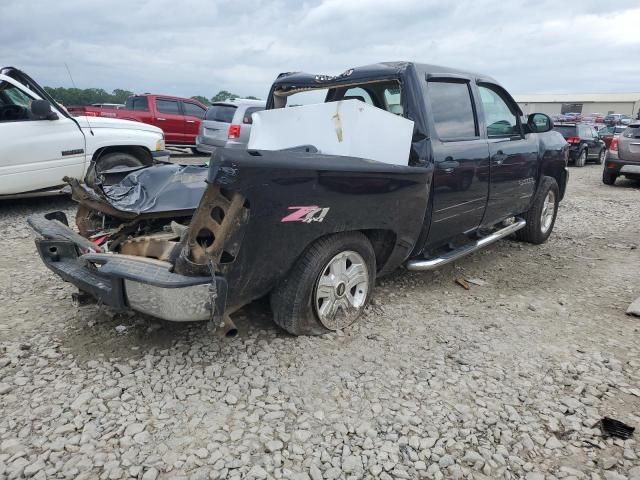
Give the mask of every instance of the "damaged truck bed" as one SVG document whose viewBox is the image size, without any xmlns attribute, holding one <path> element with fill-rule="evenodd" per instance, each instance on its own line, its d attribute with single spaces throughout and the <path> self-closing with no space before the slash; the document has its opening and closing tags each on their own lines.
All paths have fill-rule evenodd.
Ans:
<svg viewBox="0 0 640 480">
<path fill-rule="evenodd" d="M 288 102 L 297 105 L 295 95 L 315 90 L 326 91 L 325 102 L 336 102 L 336 116 L 343 100 L 364 102 L 385 112 L 377 114 L 403 116 L 413 130 L 407 155 L 383 161 L 325 153 L 306 142 L 279 150 L 217 150 L 208 166 L 156 165 L 135 170 L 119 181 L 90 186 L 66 178 L 79 205 L 74 231 L 61 211 L 27 219 L 38 235 L 36 245 L 45 266 L 101 302 L 119 310 L 128 308 L 171 321 L 223 320 L 227 330 L 234 330 L 229 314 L 257 298 L 269 295 L 275 322 L 292 334 L 317 334 L 342 328 L 356 320 L 370 301 L 376 278 L 404 265 L 411 270 L 431 270 L 514 233 L 523 241 L 539 244 L 549 238 L 568 178 L 566 167 L 567 143 L 550 131 L 553 121 L 544 114 L 531 114 L 525 123 L 519 108 L 506 91 L 490 77 L 435 66 L 400 62 L 356 68 L 334 77 L 294 73 L 280 75 L 271 88 L 266 109 L 285 108 Z M 360 130 L 330 116 L 328 132 L 335 128 L 338 143 L 349 136 L 384 135 L 371 126 Z M 329 138 L 328 148 L 342 148 Z M 467 114 L 467 123 L 457 121 Z"/>
</svg>

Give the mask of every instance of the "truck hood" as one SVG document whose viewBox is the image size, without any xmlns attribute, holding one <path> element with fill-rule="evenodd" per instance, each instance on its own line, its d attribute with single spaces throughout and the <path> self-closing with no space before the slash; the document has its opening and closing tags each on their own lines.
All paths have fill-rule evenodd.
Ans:
<svg viewBox="0 0 640 480">
<path fill-rule="evenodd" d="M 75 118 L 82 128 L 91 128 L 93 129 L 100 128 L 124 129 L 154 132 L 160 134 L 164 132 L 159 128 L 145 123 L 127 120 L 102 117 L 95 117 L 79 116 Z"/>
</svg>

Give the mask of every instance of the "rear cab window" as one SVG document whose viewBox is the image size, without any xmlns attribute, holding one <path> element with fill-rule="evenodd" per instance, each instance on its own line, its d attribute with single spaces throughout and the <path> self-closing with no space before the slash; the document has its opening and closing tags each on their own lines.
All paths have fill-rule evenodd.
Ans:
<svg viewBox="0 0 640 480">
<path fill-rule="evenodd" d="M 362 84 L 345 87 L 319 88 L 303 88 L 291 91 L 274 91 L 274 108 L 282 108 L 324 103 L 345 100 L 357 100 L 367 104 L 398 115 L 404 114 L 401 102 L 402 95 L 400 83 L 394 80 L 373 80 Z"/>
<path fill-rule="evenodd" d="M 232 123 L 234 115 L 236 111 L 237 107 L 232 105 L 222 104 L 214 104 L 207 110 L 205 116 L 205 120 L 214 121 L 225 123 Z"/>
</svg>

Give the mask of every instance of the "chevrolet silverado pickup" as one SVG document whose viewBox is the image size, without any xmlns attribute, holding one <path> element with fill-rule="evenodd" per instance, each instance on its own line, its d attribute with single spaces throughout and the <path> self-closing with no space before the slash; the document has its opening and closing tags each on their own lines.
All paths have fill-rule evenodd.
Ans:
<svg viewBox="0 0 640 480">
<path fill-rule="evenodd" d="M 46 266 L 85 293 L 118 310 L 131 309 L 175 322 L 214 319 L 233 332 L 230 314 L 253 300 L 269 295 L 275 323 L 294 335 L 319 334 L 344 327 L 355 322 L 372 297 L 375 279 L 402 266 L 414 272 L 438 268 L 512 234 L 522 241 L 541 245 L 551 234 L 568 179 L 566 142 L 552 131 L 553 121 L 545 114 L 533 113 L 525 120 L 513 97 L 492 77 L 437 66 L 394 61 L 355 68 L 337 76 L 282 73 L 271 87 L 266 110 L 299 104 L 296 96 L 319 92 L 326 102 L 361 101 L 414 122 L 409 153 L 401 165 L 361 158 L 322 153 L 308 144 L 281 150 L 217 150 L 207 168 L 191 165 L 160 165 L 133 172 L 118 184 L 91 187 L 68 178 L 79 207 L 74 231 L 61 211 L 28 218 L 37 235 L 36 247 Z"/>
<path fill-rule="evenodd" d="M 166 150 L 162 131 L 155 127 L 135 122 L 105 118 L 72 117 L 48 95 L 46 91 L 25 73 L 13 67 L 0 68 L 0 199 L 11 197 L 44 195 L 58 192 L 65 183 L 62 179 L 66 176 L 91 179 L 99 172 L 115 169 L 125 170 L 150 165 L 157 160 L 169 160 L 170 153 Z"/>
<path fill-rule="evenodd" d="M 111 118 L 116 118 L 140 122 L 156 126 L 164 132 L 167 145 L 178 147 L 190 147 L 196 154 L 196 138 L 199 134 L 201 122 L 207 109 L 205 105 L 193 99 L 165 95 L 146 94 L 130 96 L 126 101 L 124 108 L 85 106 L 69 106 L 68 111 L 74 115 L 80 115 Z"/>
</svg>

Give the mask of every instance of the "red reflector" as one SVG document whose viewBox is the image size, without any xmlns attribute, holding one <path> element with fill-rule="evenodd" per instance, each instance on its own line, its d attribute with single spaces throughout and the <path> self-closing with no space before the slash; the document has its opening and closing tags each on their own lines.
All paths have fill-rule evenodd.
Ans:
<svg viewBox="0 0 640 480">
<path fill-rule="evenodd" d="M 614 137 L 611 142 L 609 148 L 610 150 L 614 151 L 618 151 L 618 143 L 619 141 L 617 137 Z"/>
<path fill-rule="evenodd" d="M 236 139 L 240 137 L 240 131 L 241 129 L 240 125 L 230 125 L 228 133 L 228 138 L 231 139 Z"/>
<path fill-rule="evenodd" d="M 611 169 L 615 169 L 616 168 L 616 164 L 611 162 L 607 164 L 607 168 Z"/>
</svg>

